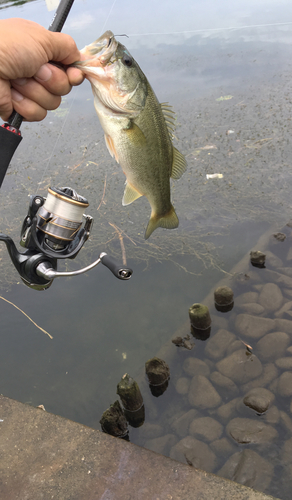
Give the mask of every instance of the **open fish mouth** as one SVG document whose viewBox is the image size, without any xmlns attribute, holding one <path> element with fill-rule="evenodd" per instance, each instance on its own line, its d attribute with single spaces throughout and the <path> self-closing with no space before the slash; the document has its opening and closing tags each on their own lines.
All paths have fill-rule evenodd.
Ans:
<svg viewBox="0 0 292 500">
<path fill-rule="evenodd" d="M 82 70 L 86 69 L 90 64 L 90 67 L 103 67 L 109 64 L 114 62 L 115 58 L 113 57 L 118 46 L 118 42 L 116 41 L 113 33 L 109 29 L 99 38 L 89 45 L 86 46 L 80 51 L 82 55 L 82 60 L 75 62 L 70 66 L 76 67 Z"/>
</svg>

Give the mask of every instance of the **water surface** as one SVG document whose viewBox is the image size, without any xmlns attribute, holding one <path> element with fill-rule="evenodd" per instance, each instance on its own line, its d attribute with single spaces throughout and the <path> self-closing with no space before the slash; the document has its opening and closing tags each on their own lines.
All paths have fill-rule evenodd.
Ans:
<svg viewBox="0 0 292 500">
<path fill-rule="evenodd" d="M 143 236 L 150 212 L 149 203 L 143 198 L 126 208 L 121 205 L 125 179 L 120 168 L 108 154 L 94 108 L 90 85 L 86 82 L 65 97 L 60 108 L 40 123 L 22 125 L 23 140 L 14 157 L 1 191 L 1 229 L 17 241 L 30 194 L 46 195 L 48 186 L 70 185 L 90 201 L 89 212 L 95 219 L 92 237 L 76 260 L 65 265 L 67 270 L 76 269 L 96 259 L 102 250 L 121 258 L 120 241 L 114 223 L 122 232 L 128 263 L 135 270 L 130 282 L 119 282 L 104 268 L 97 268 L 86 275 L 70 279 L 57 279 L 49 290 L 42 293 L 29 290 L 22 284 L 7 255 L 5 247 L 1 248 L 2 296 L 16 305 L 53 336 L 51 340 L 10 304 L 0 300 L 2 324 L 0 359 L 1 392 L 5 395 L 33 405 L 43 404 L 47 410 L 97 428 L 102 413 L 116 398 L 116 385 L 126 371 L 134 377 L 141 372 L 146 360 L 155 355 L 186 319 L 190 304 L 202 301 L 209 291 L 255 243 L 271 224 L 281 227 L 291 218 L 291 152 L 290 135 L 291 113 L 292 7 L 290 2 L 218 2 L 213 1 L 149 2 L 119 1 L 98 5 L 92 0 L 76 0 L 63 30 L 72 35 L 81 49 L 107 29 L 130 36 L 122 39 L 144 71 L 160 100 L 170 102 L 177 114 L 176 146 L 188 159 L 188 170 L 180 181 L 172 183 L 172 196 L 180 221 L 178 231 L 157 230 L 146 243 Z M 49 26 L 53 14 L 43 0 L 1 3 L 0 18 L 21 17 Z M 223 173 L 223 179 L 207 180 L 206 174 Z"/>
</svg>

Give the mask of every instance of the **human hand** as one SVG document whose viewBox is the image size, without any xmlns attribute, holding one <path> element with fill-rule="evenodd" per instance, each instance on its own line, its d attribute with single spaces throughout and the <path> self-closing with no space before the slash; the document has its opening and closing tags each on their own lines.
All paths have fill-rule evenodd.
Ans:
<svg viewBox="0 0 292 500">
<path fill-rule="evenodd" d="M 47 111 L 56 109 L 61 104 L 61 96 L 68 94 L 73 86 L 81 84 L 84 78 L 80 70 L 71 67 L 64 70 L 48 63 L 50 61 L 60 62 L 64 66 L 81 59 L 80 53 L 74 41 L 68 34 L 51 32 L 36 23 L 22 19 L 14 18 L 0 21 L 0 116 L 4 121 L 8 119 L 14 109 L 28 121 L 39 121 L 45 118 Z"/>
</svg>

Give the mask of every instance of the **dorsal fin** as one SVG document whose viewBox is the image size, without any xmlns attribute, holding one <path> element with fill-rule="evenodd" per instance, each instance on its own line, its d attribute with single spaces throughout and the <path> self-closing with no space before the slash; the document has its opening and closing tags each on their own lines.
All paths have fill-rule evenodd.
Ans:
<svg viewBox="0 0 292 500">
<path fill-rule="evenodd" d="M 171 140 L 173 137 L 173 133 L 176 127 L 175 120 L 176 122 L 176 117 L 174 111 L 173 111 L 171 106 L 167 103 L 161 103 L 160 106 L 165 119 L 165 120 L 169 133 Z"/>
<path fill-rule="evenodd" d="M 173 146 L 173 161 L 172 165 L 171 178 L 175 179 L 179 179 L 183 174 L 186 171 L 187 163 L 183 155 Z"/>
</svg>

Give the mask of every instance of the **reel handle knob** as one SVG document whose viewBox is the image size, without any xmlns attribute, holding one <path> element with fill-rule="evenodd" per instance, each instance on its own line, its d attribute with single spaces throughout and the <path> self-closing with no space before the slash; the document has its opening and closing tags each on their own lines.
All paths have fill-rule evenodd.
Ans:
<svg viewBox="0 0 292 500">
<path fill-rule="evenodd" d="M 111 256 L 110 256 L 105 253 L 101 253 L 100 255 L 101 263 L 107 267 L 117 278 L 123 280 L 127 280 L 131 278 L 133 271 L 131 268 L 127 268 L 120 264 L 116 259 Z"/>
</svg>

